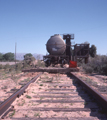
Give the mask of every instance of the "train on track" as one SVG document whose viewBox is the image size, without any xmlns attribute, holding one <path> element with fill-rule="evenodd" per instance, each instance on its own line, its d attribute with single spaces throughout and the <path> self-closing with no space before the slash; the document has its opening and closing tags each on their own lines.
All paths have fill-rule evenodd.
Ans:
<svg viewBox="0 0 107 120">
<path fill-rule="evenodd" d="M 71 40 L 74 39 L 74 34 L 63 34 L 63 38 L 58 34 L 54 34 L 56 35 L 51 36 L 49 40 L 48 40 L 46 44 L 46 48 L 49 54 L 45 56 L 43 56 L 43 61 L 44 59 L 45 64 L 47 67 L 51 65 L 54 66 L 57 64 L 59 64 L 61 65 L 62 68 L 64 64 L 69 64 L 69 67 L 77 67 L 77 60 L 80 60 L 85 59 L 85 63 L 89 62 L 88 61 L 89 53 L 89 44 L 79 44 L 71 45 Z"/>
</svg>

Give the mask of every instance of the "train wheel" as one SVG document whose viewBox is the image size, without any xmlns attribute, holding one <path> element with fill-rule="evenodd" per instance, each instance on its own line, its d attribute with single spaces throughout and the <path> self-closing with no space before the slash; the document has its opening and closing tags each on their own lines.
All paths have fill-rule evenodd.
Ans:
<svg viewBox="0 0 107 120">
<path fill-rule="evenodd" d="M 48 64 L 45 64 L 46 67 L 48 67 Z"/>
<path fill-rule="evenodd" d="M 52 67 L 55 67 L 55 64 L 52 64 Z"/>
<path fill-rule="evenodd" d="M 63 64 L 62 64 L 59 66 L 63 67 Z"/>
</svg>

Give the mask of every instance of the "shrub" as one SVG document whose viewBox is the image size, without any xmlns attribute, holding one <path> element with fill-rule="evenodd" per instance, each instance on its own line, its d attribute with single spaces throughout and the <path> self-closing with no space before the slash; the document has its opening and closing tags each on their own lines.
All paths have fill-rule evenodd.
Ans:
<svg viewBox="0 0 107 120">
<path fill-rule="evenodd" d="M 28 53 L 24 55 L 24 59 L 29 58 L 27 57 L 31 57 L 34 56 L 30 53 Z"/>
<path fill-rule="evenodd" d="M 85 65 L 83 69 L 84 69 L 86 73 L 91 73 L 95 70 L 90 66 Z"/>
<path fill-rule="evenodd" d="M 8 64 L 6 64 L 6 66 L 5 64 L 3 68 L 5 69 L 9 69 L 11 66 Z"/>
<path fill-rule="evenodd" d="M 0 69 L 3 69 L 3 65 L 1 63 L 0 65 Z"/>
<path fill-rule="evenodd" d="M 15 71 L 15 66 L 13 65 L 12 64 L 9 70 L 9 72 Z"/>
<path fill-rule="evenodd" d="M 31 67 L 25 60 L 23 63 L 23 68 L 26 69 L 31 68 Z"/>
<path fill-rule="evenodd" d="M 82 68 L 86 71 L 84 72 L 90 73 L 95 72 L 96 73 L 103 74 L 107 75 L 107 56 L 101 55 L 97 55 L 97 56 L 93 58 L 91 57 L 89 57 L 89 63 L 85 65 L 83 64 L 81 64 Z"/>
<path fill-rule="evenodd" d="M 30 66 L 30 68 L 35 66 L 34 61 L 35 63 L 35 58 L 32 56 L 28 57 L 30 56 L 26 56 L 23 61 L 23 68 L 29 68 Z"/>
<path fill-rule="evenodd" d="M 26 98 L 31 99 L 31 96 L 27 95 L 26 94 Z"/>
<path fill-rule="evenodd" d="M 19 71 L 21 70 L 23 66 L 22 63 L 17 63 L 16 66 L 16 70 Z"/>
<path fill-rule="evenodd" d="M 45 67 L 45 63 L 43 61 L 39 60 L 38 59 L 37 65 L 40 67 Z"/>
</svg>

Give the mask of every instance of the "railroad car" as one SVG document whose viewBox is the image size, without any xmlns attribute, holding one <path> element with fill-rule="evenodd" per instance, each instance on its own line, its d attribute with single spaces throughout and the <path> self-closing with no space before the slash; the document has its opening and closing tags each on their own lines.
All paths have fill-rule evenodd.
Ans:
<svg viewBox="0 0 107 120">
<path fill-rule="evenodd" d="M 75 51 L 77 50 L 72 50 L 71 45 L 71 39 L 74 39 L 74 34 L 69 34 L 63 35 L 63 39 L 59 34 L 54 34 L 56 35 L 51 36 L 49 40 L 48 40 L 46 44 L 46 48 L 49 54 L 45 56 L 43 56 L 43 61 L 44 59 L 45 64 L 47 67 L 51 65 L 54 66 L 57 64 L 59 64 L 61 65 L 62 68 L 64 64 L 68 64 L 72 67 L 76 67 L 77 65 L 77 63 L 78 53 L 77 54 Z M 78 54 L 81 56 L 80 58 L 83 57 L 81 58 L 85 58 L 89 57 L 86 54 L 87 54 L 87 51 L 84 52 L 86 53 L 85 56 L 86 57 L 84 57 L 83 53 L 82 56 L 80 55 L 82 54 Z M 84 48 L 82 43 L 82 51 L 84 51 Z M 78 47 L 77 45 L 76 47 L 73 48 L 77 49 Z M 81 49 L 81 44 L 80 43 L 79 49 L 80 47 Z M 81 50 L 80 48 L 79 51 L 80 53 L 81 51 Z M 87 48 L 86 46 L 85 49 Z M 76 53 L 72 53 L 74 52 L 75 52 Z M 75 57 L 76 55 L 76 59 Z M 89 45 L 88 46 L 89 48 Z"/>
</svg>

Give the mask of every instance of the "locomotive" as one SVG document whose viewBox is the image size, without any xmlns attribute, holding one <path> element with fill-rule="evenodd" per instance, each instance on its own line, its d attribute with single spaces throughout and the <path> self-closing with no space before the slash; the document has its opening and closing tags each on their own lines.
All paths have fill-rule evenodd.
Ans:
<svg viewBox="0 0 107 120">
<path fill-rule="evenodd" d="M 77 64 L 77 59 L 85 59 L 85 63 L 89 62 L 88 61 L 89 53 L 89 44 L 77 44 L 73 46 L 74 48 L 72 51 L 71 39 L 74 39 L 74 34 L 63 34 L 63 40 L 62 37 L 58 34 L 54 34 L 56 35 L 51 36 L 49 40 L 48 40 L 46 44 L 46 48 L 49 54 L 50 55 L 43 56 L 43 60 L 45 63 L 45 64 L 47 67 L 51 65 L 54 66 L 57 64 L 60 64 L 62 68 L 64 64 L 70 64 L 68 65 L 72 66 L 72 64 L 76 64 L 74 65 L 76 68 Z"/>
</svg>

